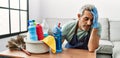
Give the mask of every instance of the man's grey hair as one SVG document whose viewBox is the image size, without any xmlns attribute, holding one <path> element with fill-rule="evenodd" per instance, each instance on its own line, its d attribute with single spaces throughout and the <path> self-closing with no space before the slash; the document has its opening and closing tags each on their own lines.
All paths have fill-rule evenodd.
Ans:
<svg viewBox="0 0 120 58">
<path fill-rule="evenodd" d="M 82 6 L 79 12 L 80 12 L 80 13 L 82 16 L 85 10 L 92 11 L 92 9 L 96 6 L 89 4 L 85 4 L 87 5 Z"/>
</svg>

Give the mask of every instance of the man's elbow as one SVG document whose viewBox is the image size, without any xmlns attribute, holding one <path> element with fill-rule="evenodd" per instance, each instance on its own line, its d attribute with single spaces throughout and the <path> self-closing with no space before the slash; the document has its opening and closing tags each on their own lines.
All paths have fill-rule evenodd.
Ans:
<svg viewBox="0 0 120 58">
<path fill-rule="evenodd" d="M 94 49 L 90 49 L 89 47 L 88 51 L 90 52 L 94 52 L 96 50 Z"/>
<path fill-rule="evenodd" d="M 88 51 L 90 52 L 94 52 L 98 47 L 88 47 Z"/>
</svg>

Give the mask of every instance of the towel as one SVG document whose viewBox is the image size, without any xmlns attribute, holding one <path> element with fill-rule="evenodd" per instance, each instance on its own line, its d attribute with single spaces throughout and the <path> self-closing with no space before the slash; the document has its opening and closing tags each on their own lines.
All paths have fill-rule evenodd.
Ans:
<svg viewBox="0 0 120 58">
<path fill-rule="evenodd" d="M 55 38 L 54 37 L 49 35 L 50 36 L 45 37 L 42 41 L 48 45 L 51 49 L 52 52 L 55 53 L 56 53 L 56 45 Z"/>
</svg>

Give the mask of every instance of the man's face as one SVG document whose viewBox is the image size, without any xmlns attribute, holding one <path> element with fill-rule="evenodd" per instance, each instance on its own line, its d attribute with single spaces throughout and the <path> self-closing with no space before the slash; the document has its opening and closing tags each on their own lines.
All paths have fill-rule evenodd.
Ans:
<svg viewBox="0 0 120 58">
<path fill-rule="evenodd" d="M 78 16 L 79 22 L 78 24 L 80 25 L 78 25 L 81 30 L 88 31 L 91 27 L 93 19 L 92 13 L 89 11 L 85 10 L 82 16 Z"/>
</svg>

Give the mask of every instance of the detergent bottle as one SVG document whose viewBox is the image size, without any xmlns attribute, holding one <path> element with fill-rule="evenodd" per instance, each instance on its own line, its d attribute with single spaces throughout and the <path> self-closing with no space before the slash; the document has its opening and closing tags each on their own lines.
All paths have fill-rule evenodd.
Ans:
<svg viewBox="0 0 120 58">
<path fill-rule="evenodd" d="M 29 36 L 31 41 L 37 41 L 38 40 L 37 37 L 36 30 L 36 26 L 34 24 L 33 20 L 29 20 L 29 24 L 28 28 Z"/>
<path fill-rule="evenodd" d="M 39 24 L 36 25 L 36 30 L 38 38 L 38 40 L 43 40 L 44 37 L 42 28 L 43 27 Z"/>
<path fill-rule="evenodd" d="M 57 26 L 54 27 L 53 32 L 53 36 L 55 37 L 56 45 L 56 51 L 57 53 L 62 52 L 62 35 L 60 23 L 58 23 Z"/>
</svg>

